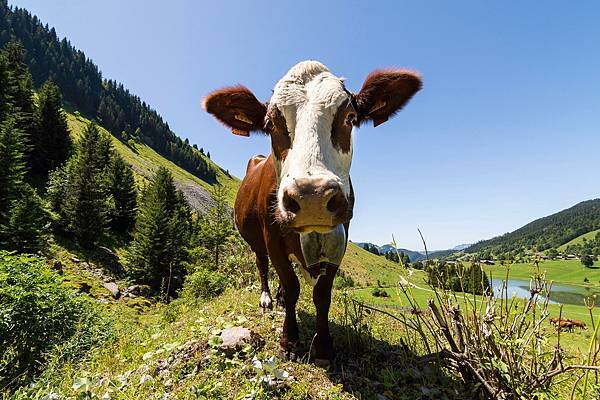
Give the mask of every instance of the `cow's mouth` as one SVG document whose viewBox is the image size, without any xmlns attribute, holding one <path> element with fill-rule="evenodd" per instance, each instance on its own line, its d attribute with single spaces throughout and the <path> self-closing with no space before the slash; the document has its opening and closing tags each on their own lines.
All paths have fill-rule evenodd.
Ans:
<svg viewBox="0 0 600 400">
<path fill-rule="evenodd" d="M 293 227 L 289 227 L 297 233 L 309 233 L 313 232 L 322 233 L 328 233 L 332 231 L 337 226 L 323 225 L 304 225 L 306 226 Z"/>
</svg>

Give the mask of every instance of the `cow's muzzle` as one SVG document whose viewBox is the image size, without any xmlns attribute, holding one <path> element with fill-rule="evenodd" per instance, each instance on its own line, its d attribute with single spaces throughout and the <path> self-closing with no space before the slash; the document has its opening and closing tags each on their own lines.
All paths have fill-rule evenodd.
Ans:
<svg viewBox="0 0 600 400">
<path fill-rule="evenodd" d="M 287 222 L 287 226 L 301 233 L 315 232 L 324 233 L 329 232 L 338 225 L 349 221 L 351 214 L 348 201 L 339 182 L 335 180 L 326 178 L 300 178 L 295 180 L 282 189 L 282 198 L 280 204 L 282 215 Z"/>
</svg>

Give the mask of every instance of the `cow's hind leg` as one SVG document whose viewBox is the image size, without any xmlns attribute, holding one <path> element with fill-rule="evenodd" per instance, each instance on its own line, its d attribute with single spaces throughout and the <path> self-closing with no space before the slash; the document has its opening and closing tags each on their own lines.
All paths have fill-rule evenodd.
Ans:
<svg viewBox="0 0 600 400">
<path fill-rule="evenodd" d="M 268 256 L 264 255 L 260 255 L 256 252 L 256 262 L 257 268 L 259 272 L 259 276 L 261 287 L 261 294 L 259 302 L 260 306 L 264 310 L 273 308 L 273 303 L 272 298 L 270 292 L 268 280 L 268 265 L 269 263 Z"/>
<path fill-rule="evenodd" d="M 327 267 L 325 275 L 319 277 L 317 282 L 313 289 L 313 300 L 316 310 L 316 335 L 314 341 L 314 356 L 315 364 L 322 367 L 328 367 L 334 358 L 334 351 L 333 344 L 329 329 L 328 317 L 331 301 L 332 288 L 335 275 L 337 271 L 338 267 L 330 264 Z"/>
<path fill-rule="evenodd" d="M 285 308 L 284 292 L 282 287 L 281 284 L 279 284 L 277 289 L 276 296 L 276 305 L 281 308 Z"/>
</svg>

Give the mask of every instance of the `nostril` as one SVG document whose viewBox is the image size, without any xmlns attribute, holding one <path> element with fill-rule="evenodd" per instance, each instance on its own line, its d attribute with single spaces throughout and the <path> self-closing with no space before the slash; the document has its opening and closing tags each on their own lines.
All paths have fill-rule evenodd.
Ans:
<svg viewBox="0 0 600 400">
<path fill-rule="evenodd" d="M 296 213 L 300 210 L 300 206 L 298 202 L 292 197 L 289 195 L 287 191 L 285 191 L 283 197 L 283 205 L 285 210 L 289 212 Z"/>
<path fill-rule="evenodd" d="M 326 207 L 329 212 L 334 213 L 339 212 L 343 207 L 345 203 L 345 198 L 342 192 L 339 192 L 331 198 L 328 202 Z"/>
</svg>

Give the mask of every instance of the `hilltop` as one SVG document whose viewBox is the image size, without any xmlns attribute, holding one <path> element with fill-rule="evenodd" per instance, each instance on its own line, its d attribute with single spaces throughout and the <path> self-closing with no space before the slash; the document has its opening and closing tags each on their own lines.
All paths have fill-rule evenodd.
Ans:
<svg viewBox="0 0 600 400">
<path fill-rule="evenodd" d="M 600 198 L 581 202 L 574 206 L 551 215 L 535 220 L 512 232 L 487 240 L 481 241 L 469 247 L 465 251 L 469 253 L 488 251 L 495 254 L 534 249 L 540 251 L 563 245 L 579 236 L 600 228 Z"/>
</svg>

